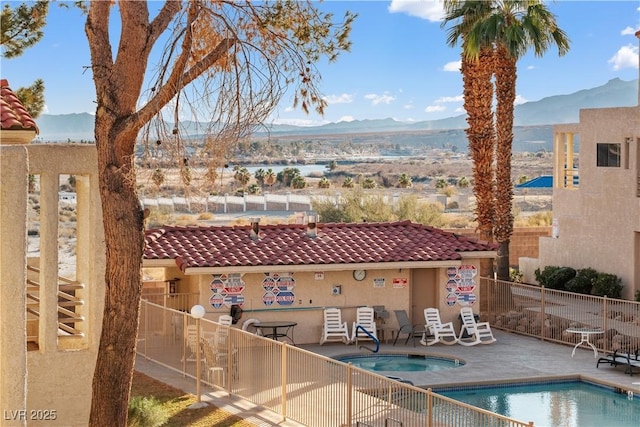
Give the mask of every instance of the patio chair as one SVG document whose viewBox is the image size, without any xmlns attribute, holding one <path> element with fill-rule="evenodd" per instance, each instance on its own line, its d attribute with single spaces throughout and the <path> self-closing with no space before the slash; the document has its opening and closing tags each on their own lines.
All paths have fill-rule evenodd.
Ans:
<svg viewBox="0 0 640 427">
<path fill-rule="evenodd" d="M 400 335 L 401 334 L 407 334 L 405 345 L 408 343 L 409 339 L 412 339 L 414 348 L 416 344 L 415 337 L 421 337 L 424 333 L 424 326 L 420 324 L 411 324 L 406 310 L 394 310 L 395 315 L 398 322 L 399 327 L 395 333 L 395 337 L 393 345 L 395 346 Z"/>
<path fill-rule="evenodd" d="M 458 339 L 452 322 L 442 323 L 438 308 L 426 308 L 424 311 L 425 321 L 426 321 L 424 334 L 420 342 L 423 345 L 429 346 L 440 342 L 447 345 L 451 345 L 457 343 Z M 429 336 L 433 336 L 433 340 L 429 340 Z"/>
<path fill-rule="evenodd" d="M 218 323 L 221 325 L 229 326 L 232 325 L 233 321 L 233 317 L 230 315 L 220 315 L 218 319 Z"/>
<path fill-rule="evenodd" d="M 201 346 L 203 353 L 203 362 L 207 381 L 213 384 L 219 375 L 222 381 L 220 385 L 224 388 L 226 381 L 227 357 L 226 353 L 223 353 L 216 349 L 210 341 L 205 339 L 201 339 Z"/>
<path fill-rule="evenodd" d="M 187 362 L 196 362 L 196 352 L 198 351 L 197 340 L 197 325 L 188 325 L 187 327 L 185 339 L 187 347 L 191 353 L 186 359 Z"/>
<path fill-rule="evenodd" d="M 351 341 L 357 344 L 358 340 L 369 340 L 378 341 L 377 334 L 377 330 L 375 320 L 375 313 L 373 308 L 369 307 L 357 307 L 356 320 L 353 324 Z M 357 328 L 360 326 L 367 332 L 365 332 Z"/>
<path fill-rule="evenodd" d="M 254 327 L 253 325 L 260 322 L 258 319 L 254 318 L 250 318 L 243 322 L 242 329 L 243 331 L 252 332 L 257 335 L 262 335 L 262 333 L 260 329 Z"/>
<path fill-rule="evenodd" d="M 322 345 L 328 341 L 340 340 L 349 345 L 350 340 L 349 333 L 346 322 L 343 322 L 341 318 L 341 311 L 337 308 L 326 308 L 324 311 L 324 320 L 322 334 L 320 341 L 320 345 Z"/>
<path fill-rule="evenodd" d="M 476 322 L 476 320 L 472 308 L 468 307 L 463 307 L 460 311 L 460 315 L 462 322 L 458 343 L 462 345 L 469 346 L 480 344 L 489 344 L 496 341 L 492 333 L 491 328 L 488 322 Z M 463 336 L 468 336 L 468 338 L 463 338 Z"/>
</svg>

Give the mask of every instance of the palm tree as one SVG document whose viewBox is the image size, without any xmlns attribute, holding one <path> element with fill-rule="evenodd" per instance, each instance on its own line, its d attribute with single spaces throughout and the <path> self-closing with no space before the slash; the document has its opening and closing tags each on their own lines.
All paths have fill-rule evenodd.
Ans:
<svg viewBox="0 0 640 427">
<path fill-rule="evenodd" d="M 513 188 L 511 173 L 511 159 L 512 153 L 514 105 L 516 93 L 517 60 L 531 47 L 537 56 L 542 56 L 552 42 L 557 44 L 559 55 L 567 54 L 569 47 L 569 40 L 566 34 L 558 28 L 555 18 L 542 1 L 530 1 L 526 2 L 499 2 L 495 12 L 483 23 L 487 36 L 486 43 L 494 43 L 496 55 L 495 72 L 496 97 L 497 101 L 496 116 L 497 145 L 496 152 L 496 196 L 494 236 L 499 245 L 497 264 L 497 276 L 502 280 L 509 280 L 509 246 L 513 228 L 513 216 L 512 212 Z"/>
<path fill-rule="evenodd" d="M 403 188 L 407 188 L 412 186 L 412 181 L 411 177 L 407 174 L 406 173 L 402 173 L 399 177 L 398 179 L 398 183 L 399 187 Z"/>
<path fill-rule="evenodd" d="M 361 185 L 362 185 L 362 188 L 367 189 L 372 189 L 376 188 L 377 184 L 375 180 L 371 177 L 368 177 L 364 179 Z"/>
<path fill-rule="evenodd" d="M 255 171 L 254 176 L 254 177 L 260 186 L 264 185 L 264 180 L 266 172 L 265 171 L 263 168 L 260 168 Z"/>
<path fill-rule="evenodd" d="M 323 177 L 319 180 L 318 185 L 318 187 L 321 188 L 325 189 L 330 188 L 331 184 L 331 182 L 327 177 Z"/>
<path fill-rule="evenodd" d="M 250 173 L 246 167 L 242 167 L 237 169 L 234 175 L 234 179 L 241 185 L 243 189 L 245 189 L 251 178 L 251 174 Z"/>
<path fill-rule="evenodd" d="M 479 46 L 474 41 L 470 33 L 474 23 L 479 19 L 486 16 L 490 11 L 491 1 L 476 1 L 444 0 L 445 15 L 442 26 L 454 21 L 458 22 L 448 30 L 447 43 L 451 46 L 455 46 L 460 38 L 462 39 L 461 68 L 463 79 L 463 106 L 467 114 L 468 127 L 465 131 L 469 142 L 469 148 L 473 162 L 473 190 L 476 200 L 475 214 L 481 239 L 492 241 L 494 195 L 494 152 L 495 140 L 492 105 L 493 99 L 492 71 L 493 49 L 489 47 Z M 492 271 L 483 271 L 484 275 Z"/>
<path fill-rule="evenodd" d="M 277 176 L 275 172 L 270 168 L 265 172 L 264 179 L 264 183 L 270 186 L 272 186 L 276 181 Z"/>
<path fill-rule="evenodd" d="M 494 237 L 499 245 L 497 265 L 498 278 L 509 281 L 509 243 L 513 230 L 511 166 L 511 158 L 513 135 L 513 114 L 516 88 L 517 60 L 532 47 L 537 57 L 542 55 L 552 42 L 557 44 L 560 56 L 569 50 L 569 40 L 566 34 L 558 27 L 554 16 L 540 0 L 488 1 L 473 1 L 445 0 L 446 17 L 443 24 L 456 19 L 460 22 L 449 31 L 448 43 L 453 46 L 461 36 L 463 40 L 463 76 L 465 88 L 465 109 L 477 103 L 487 104 L 478 92 L 469 89 L 478 82 L 465 66 L 472 60 L 484 71 L 482 84 L 490 83 L 491 76 L 495 74 L 496 112 L 495 137 L 493 133 L 493 117 L 491 121 L 491 147 L 483 145 L 484 153 L 475 152 L 472 146 L 472 138 L 468 131 L 470 149 L 474 160 L 474 191 L 477 201 L 478 222 L 482 237 Z M 491 167 L 491 173 L 476 175 L 476 168 L 480 172 Z M 486 193 L 488 189 L 495 190 L 495 200 Z M 487 179 L 495 173 L 495 180 L 481 182 L 479 178 Z M 476 155 L 482 158 L 482 167 L 476 164 Z M 467 109 L 468 121 L 472 128 L 471 112 Z M 495 157 L 495 172 L 491 165 Z M 490 158 L 482 156 L 495 152 Z M 492 203 L 488 208 L 484 203 Z M 468 94 L 473 99 L 467 100 Z"/>
<path fill-rule="evenodd" d="M 343 182 L 342 187 L 345 188 L 353 188 L 355 184 L 353 178 L 351 177 L 346 177 Z"/>
</svg>

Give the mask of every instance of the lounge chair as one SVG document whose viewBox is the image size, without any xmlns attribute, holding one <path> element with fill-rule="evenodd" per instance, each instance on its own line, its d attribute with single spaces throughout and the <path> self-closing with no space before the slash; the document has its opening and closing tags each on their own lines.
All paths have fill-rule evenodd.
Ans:
<svg viewBox="0 0 640 427">
<path fill-rule="evenodd" d="M 460 311 L 460 316 L 462 320 L 462 324 L 458 341 L 460 345 L 471 346 L 481 344 L 489 344 L 496 341 L 492 333 L 491 328 L 488 322 L 476 322 L 476 321 L 473 311 L 470 307 L 463 307 Z"/>
<path fill-rule="evenodd" d="M 375 312 L 373 308 L 369 307 L 357 307 L 356 320 L 353 324 L 351 341 L 357 344 L 358 340 L 369 340 L 378 341 L 377 334 L 377 330 L 375 320 Z M 360 325 L 366 332 L 358 328 Z"/>
<path fill-rule="evenodd" d="M 346 322 L 343 322 L 341 318 L 341 311 L 337 308 L 326 308 L 324 311 L 324 320 L 322 334 L 320 341 L 320 345 L 321 345 L 328 341 L 340 340 L 346 344 L 349 344 L 350 340 L 348 328 Z"/>
<path fill-rule="evenodd" d="M 634 368 L 640 369 L 640 350 L 621 352 L 615 349 L 614 353 L 608 355 L 604 357 L 599 358 L 596 365 L 597 369 L 601 363 L 607 363 L 611 366 L 615 367 L 623 365 L 626 366 L 625 373 L 632 376 L 634 372 Z"/>
<path fill-rule="evenodd" d="M 399 326 L 398 330 L 396 332 L 394 341 L 393 345 L 395 346 L 400 335 L 401 334 L 407 334 L 405 345 L 408 343 L 409 339 L 412 339 L 414 347 L 416 343 L 415 338 L 420 337 L 424 334 L 424 325 L 420 324 L 411 324 L 408 317 L 406 310 L 394 310 L 395 315 L 398 322 Z"/>
<path fill-rule="evenodd" d="M 451 345 L 458 342 L 458 338 L 456 335 L 454 327 L 452 322 L 442 323 L 438 308 L 426 308 L 424 310 L 425 322 L 426 320 L 425 329 L 420 344 L 429 346 L 440 342 L 447 345 Z M 429 336 L 433 336 L 433 340 L 429 340 Z"/>
</svg>

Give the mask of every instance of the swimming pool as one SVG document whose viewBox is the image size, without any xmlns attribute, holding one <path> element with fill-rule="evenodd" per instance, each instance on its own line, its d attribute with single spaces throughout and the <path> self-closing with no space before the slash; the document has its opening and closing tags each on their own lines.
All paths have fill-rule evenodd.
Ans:
<svg viewBox="0 0 640 427">
<path fill-rule="evenodd" d="M 638 427 L 640 418 L 640 390 L 632 395 L 618 391 L 613 388 L 582 381 L 573 380 L 538 383 L 464 387 L 441 389 L 433 389 L 440 394 L 503 415 L 527 422 L 533 421 L 535 426 L 572 427 L 601 427 L 605 426 L 616 427 Z"/>
<path fill-rule="evenodd" d="M 450 359 L 425 355 L 411 354 L 378 354 L 374 355 L 354 355 L 338 357 L 341 362 L 350 363 L 354 366 L 360 368 L 375 372 L 429 372 L 458 367 L 464 365 L 464 362 L 457 359 Z"/>
</svg>

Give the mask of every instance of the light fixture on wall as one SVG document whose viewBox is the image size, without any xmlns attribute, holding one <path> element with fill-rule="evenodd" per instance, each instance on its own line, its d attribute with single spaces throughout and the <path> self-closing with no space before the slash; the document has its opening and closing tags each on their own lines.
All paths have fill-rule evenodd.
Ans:
<svg viewBox="0 0 640 427">
<path fill-rule="evenodd" d="M 341 285 L 333 285 L 332 288 L 332 295 L 336 296 L 341 294 Z"/>
</svg>

